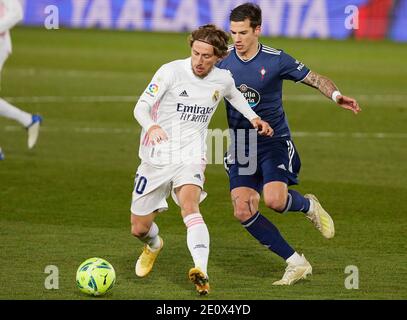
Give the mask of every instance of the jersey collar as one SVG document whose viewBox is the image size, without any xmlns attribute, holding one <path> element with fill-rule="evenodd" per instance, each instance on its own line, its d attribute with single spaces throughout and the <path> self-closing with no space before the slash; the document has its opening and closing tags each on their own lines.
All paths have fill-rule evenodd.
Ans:
<svg viewBox="0 0 407 320">
<path fill-rule="evenodd" d="M 236 56 L 240 61 L 244 63 L 248 63 L 255 59 L 259 54 L 259 52 L 260 52 L 262 48 L 262 44 L 260 42 L 258 45 L 258 49 L 255 55 L 253 55 L 253 57 L 247 60 L 242 59 L 238 54 L 235 48 L 234 52 Z"/>
</svg>

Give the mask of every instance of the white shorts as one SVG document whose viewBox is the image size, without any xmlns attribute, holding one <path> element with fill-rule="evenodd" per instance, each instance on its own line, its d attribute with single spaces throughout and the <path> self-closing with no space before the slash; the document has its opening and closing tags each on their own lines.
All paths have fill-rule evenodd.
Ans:
<svg viewBox="0 0 407 320">
<path fill-rule="evenodd" d="M 134 187 L 132 194 L 131 213 L 140 216 L 144 216 L 156 211 L 161 212 L 168 209 L 168 204 L 166 200 L 170 193 L 175 203 L 179 205 L 177 198 L 174 193 L 174 189 L 183 185 L 190 184 L 197 185 L 202 189 L 200 203 L 206 198 L 207 194 L 203 190 L 205 165 L 193 164 L 183 164 L 171 165 L 164 167 L 155 167 L 143 161 L 137 170 Z"/>
</svg>

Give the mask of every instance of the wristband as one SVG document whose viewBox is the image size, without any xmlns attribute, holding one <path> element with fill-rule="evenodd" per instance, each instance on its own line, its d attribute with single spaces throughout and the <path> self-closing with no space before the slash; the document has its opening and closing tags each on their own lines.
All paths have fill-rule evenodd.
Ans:
<svg viewBox="0 0 407 320">
<path fill-rule="evenodd" d="M 332 94 L 332 96 L 331 97 L 334 102 L 337 103 L 337 100 L 336 100 L 338 96 L 343 95 L 337 90 L 335 90 Z"/>
</svg>

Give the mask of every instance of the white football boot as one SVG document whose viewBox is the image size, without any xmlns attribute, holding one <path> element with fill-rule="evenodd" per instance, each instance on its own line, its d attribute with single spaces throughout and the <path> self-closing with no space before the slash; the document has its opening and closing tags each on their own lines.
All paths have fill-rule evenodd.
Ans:
<svg viewBox="0 0 407 320">
<path fill-rule="evenodd" d="M 39 135 L 40 127 L 40 126 L 42 122 L 42 117 L 38 115 L 34 114 L 33 116 L 32 114 L 32 123 L 27 127 L 28 139 L 28 148 L 31 149 L 34 147 L 37 141 Z"/>
<path fill-rule="evenodd" d="M 313 224 L 322 234 L 325 238 L 330 239 L 334 237 L 335 233 L 334 223 L 331 217 L 323 208 L 314 194 L 307 194 L 303 196 L 311 201 L 312 200 L 313 210 L 307 213 L 306 216 Z"/>
<path fill-rule="evenodd" d="M 288 264 L 285 270 L 285 272 L 281 280 L 279 280 L 273 283 L 273 285 L 291 285 L 302 279 L 306 279 L 307 276 L 312 274 L 312 267 L 310 263 L 305 259 L 304 255 L 302 255 L 303 261 L 301 264 Z"/>
</svg>

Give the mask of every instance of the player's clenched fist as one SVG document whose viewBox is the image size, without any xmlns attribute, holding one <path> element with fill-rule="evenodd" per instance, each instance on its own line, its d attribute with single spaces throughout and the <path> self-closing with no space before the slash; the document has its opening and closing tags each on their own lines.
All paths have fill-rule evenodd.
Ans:
<svg viewBox="0 0 407 320">
<path fill-rule="evenodd" d="M 258 133 L 263 136 L 272 136 L 274 132 L 274 131 L 267 122 L 262 120 L 259 118 L 254 118 L 256 119 L 252 119 L 251 122 L 254 128 L 257 129 Z"/>
<path fill-rule="evenodd" d="M 150 127 L 147 133 L 148 133 L 149 139 L 154 144 L 158 144 L 168 140 L 168 137 L 165 131 L 158 125 L 154 125 Z"/>
</svg>

